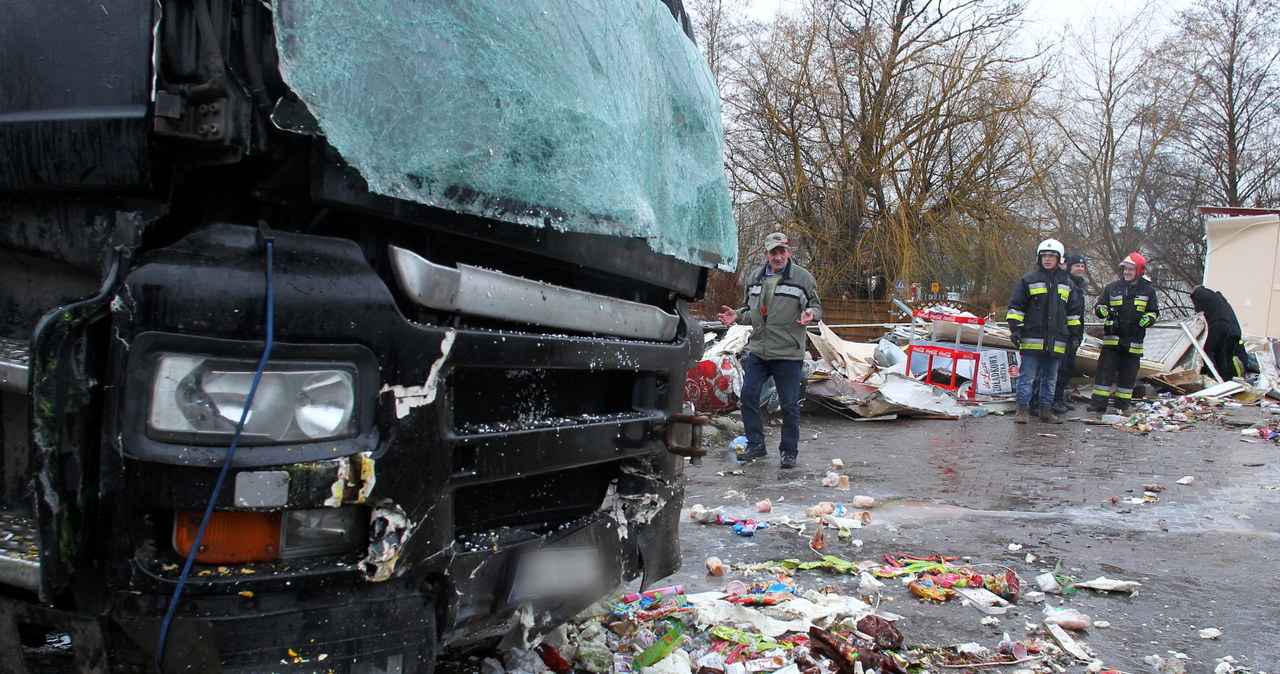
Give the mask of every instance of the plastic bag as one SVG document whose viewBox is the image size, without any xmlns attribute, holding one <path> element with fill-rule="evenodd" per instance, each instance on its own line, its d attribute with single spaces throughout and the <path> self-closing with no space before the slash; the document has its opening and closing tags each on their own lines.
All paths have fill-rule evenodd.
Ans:
<svg viewBox="0 0 1280 674">
<path fill-rule="evenodd" d="M 1055 624 L 1065 629 L 1080 630 L 1092 627 L 1092 621 L 1090 617 L 1076 609 L 1070 608 L 1061 609 L 1051 606 L 1045 606 L 1043 610 L 1045 617 L 1044 623 Z"/>
</svg>

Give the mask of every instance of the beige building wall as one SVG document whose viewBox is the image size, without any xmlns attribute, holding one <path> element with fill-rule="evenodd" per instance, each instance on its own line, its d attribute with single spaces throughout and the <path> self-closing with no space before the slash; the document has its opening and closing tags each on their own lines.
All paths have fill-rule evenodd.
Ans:
<svg viewBox="0 0 1280 674">
<path fill-rule="evenodd" d="M 1280 216 L 1271 215 L 1212 217 L 1206 219 L 1208 250 L 1205 269 L 1204 285 L 1223 293 L 1237 314 L 1244 335 L 1280 339 Z"/>
</svg>

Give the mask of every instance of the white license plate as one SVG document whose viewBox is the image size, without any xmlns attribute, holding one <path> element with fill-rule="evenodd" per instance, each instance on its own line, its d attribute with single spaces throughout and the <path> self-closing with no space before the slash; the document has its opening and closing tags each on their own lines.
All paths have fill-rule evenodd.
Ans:
<svg viewBox="0 0 1280 674">
<path fill-rule="evenodd" d="M 514 602 L 551 597 L 561 597 L 591 592 L 600 593 L 605 586 L 603 575 L 603 565 L 598 550 L 594 548 L 549 548 L 526 554 L 519 560 L 509 599 Z"/>
</svg>

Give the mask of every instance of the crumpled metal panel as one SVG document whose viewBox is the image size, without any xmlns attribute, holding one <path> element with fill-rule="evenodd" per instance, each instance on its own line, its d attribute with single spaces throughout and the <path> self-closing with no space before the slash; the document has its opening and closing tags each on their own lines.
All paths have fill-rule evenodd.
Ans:
<svg viewBox="0 0 1280 674">
<path fill-rule="evenodd" d="M 273 1 L 281 74 L 313 114 L 331 145 L 362 175 L 374 193 L 501 220 L 572 231 L 644 238 L 656 252 L 698 264 L 730 269 L 736 265 L 736 236 L 722 161 L 723 136 L 715 87 L 706 63 L 661 1 L 573 0 L 539 3 L 480 0 L 461 2 L 400 3 L 387 0 Z"/>
</svg>

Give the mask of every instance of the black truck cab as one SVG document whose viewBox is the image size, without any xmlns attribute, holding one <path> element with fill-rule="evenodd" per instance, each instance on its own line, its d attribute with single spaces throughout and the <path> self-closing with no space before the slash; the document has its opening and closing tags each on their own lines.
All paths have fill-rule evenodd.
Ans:
<svg viewBox="0 0 1280 674">
<path fill-rule="evenodd" d="M 483 642 L 527 643 L 629 579 L 653 582 L 677 569 L 682 455 L 697 453 L 696 421 L 682 414 L 683 378 L 702 337 L 684 304 L 701 296 L 709 268 L 732 268 L 736 243 L 719 151 L 722 136 L 714 88 L 691 40 L 680 0 L 633 3 L 380 3 L 231 0 L 65 3 L 6 0 L 0 31 L 0 221 L 0 648 L 11 655 L 3 671 L 40 671 L 52 638 L 68 667 L 81 671 L 429 671 L 438 651 Z"/>
</svg>

